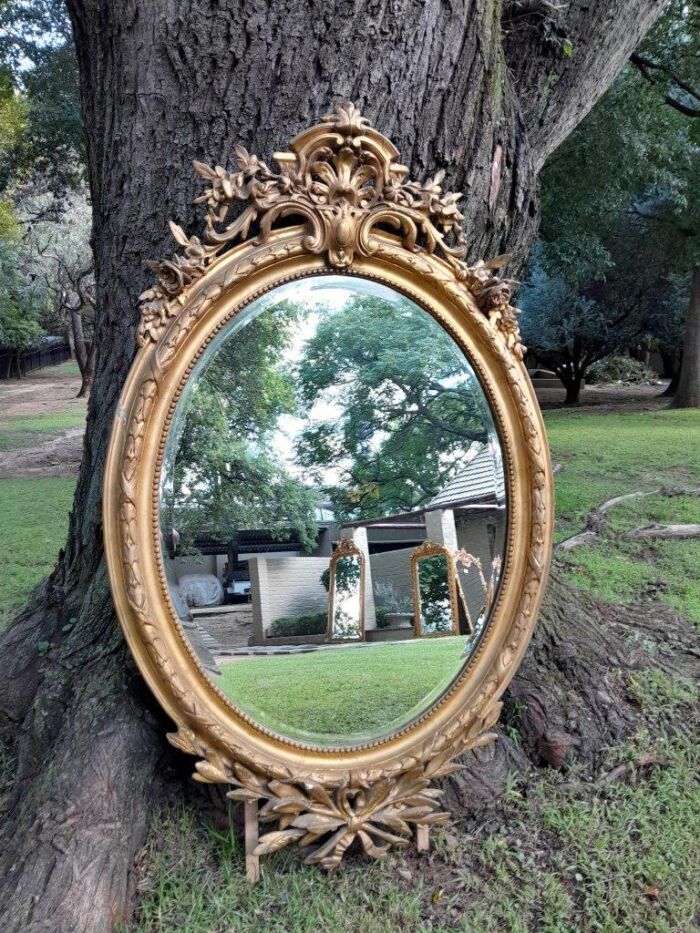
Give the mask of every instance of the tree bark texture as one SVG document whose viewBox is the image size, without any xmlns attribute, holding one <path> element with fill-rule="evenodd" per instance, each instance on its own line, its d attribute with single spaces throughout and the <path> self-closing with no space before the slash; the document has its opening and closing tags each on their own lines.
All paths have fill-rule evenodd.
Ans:
<svg viewBox="0 0 700 933">
<path fill-rule="evenodd" d="M 683 343 L 683 355 L 678 384 L 673 403 L 673 407 L 680 408 L 700 408 L 700 266 L 693 271 Z"/>
<path fill-rule="evenodd" d="M 67 543 L 55 571 L 0 641 L 0 729 L 14 748 L 16 771 L 0 841 L 0 907 L 3 933 L 40 930 L 102 933 L 129 910 L 131 866 L 158 794 L 166 725 L 131 663 L 114 616 L 106 582 L 100 514 L 104 460 L 114 409 L 133 356 L 138 294 L 151 282 L 143 261 L 173 252 L 166 221 L 172 217 L 191 232 L 201 232 L 202 216 L 190 203 L 202 185 L 191 168 L 192 159 L 229 166 L 237 142 L 265 159 L 342 100 L 352 100 L 397 146 L 413 177 L 422 178 L 446 167 L 448 188 L 463 191 L 466 239 L 470 259 L 513 253 L 512 271 L 522 265 L 537 229 L 537 168 L 604 90 L 663 6 L 655 0 L 593 0 L 561 6 L 556 29 L 574 42 L 570 58 L 550 38 L 546 15 L 518 24 L 508 8 L 503 42 L 500 4 L 494 0 L 353 0 L 343 3 L 216 0 L 112 0 L 69 0 L 79 62 L 94 219 L 97 304 L 95 339 L 97 351 L 82 462 Z M 549 661 L 542 656 L 538 676 L 546 681 Z"/>
</svg>

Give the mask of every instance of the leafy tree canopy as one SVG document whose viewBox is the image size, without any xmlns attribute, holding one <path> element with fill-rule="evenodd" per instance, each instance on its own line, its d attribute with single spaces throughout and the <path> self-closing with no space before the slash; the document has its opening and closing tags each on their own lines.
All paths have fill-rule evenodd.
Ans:
<svg viewBox="0 0 700 933">
<path fill-rule="evenodd" d="M 335 406 L 330 416 L 310 421 L 300 444 L 299 457 L 325 489 L 339 517 L 354 519 L 411 510 L 429 501 L 463 466 L 471 443 L 487 441 L 489 417 L 485 399 L 463 356 L 441 327 L 407 300 L 392 302 L 373 296 L 356 295 L 339 311 L 326 313 L 308 344 L 298 369 L 300 398 L 307 413 L 322 399 L 334 398 Z M 337 480 L 330 484 L 324 477 L 332 469 Z"/>
<path fill-rule="evenodd" d="M 279 359 L 288 346 L 298 309 L 285 301 L 267 310 L 238 330 L 213 354 L 210 363 L 186 403 L 182 425 L 176 427 L 177 448 L 166 494 L 172 504 L 172 524 L 188 544 L 198 532 L 207 531 L 226 540 L 237 530 L 263 528 L 283 539 L 293 531 L 306 549 L 315 545 L 316 531 L 315 511 L 318 501 L 316 493 L 298 477 L 288 473 L 271 440 L 281 415 L 295 412 L 293 379 Z"/>
<path fill-rule="evenodd" d="M 531 258 L 528 280 L 521 296 L 525 342 L 564 379 L 572 402 L 588 366 L 600 357 L 645 341 L 665 352 L 680 341 L 690 271 L 700 259 L 700 105 L 696 90 L 700 86 L 700 37 L 698 5 L 674 2 L 604 97 L 546 165 L 542 178 L 542 221 L 538 245 Z"/>
<path fill-rule="evenodd" d="M 5 188 L 12 178 L 15 182 L 39 173 L 48 176 L 54 188 L 71 187 L 83 182 L 84 144 L 79 95 L 78 72 L 69 18 L 64 3 L 59 0 L 4 0 L 0 5 L 0 65 L 14 88 L 16 97 L 21 103 L 25 119 L 22 130 L 4 156 L 0 152 L 0 187 Z"/>
<path fill-rule="evenodd" d="M 19 267 L 19 257 L 16 245 L 0 240 L 0 346 L 16 351 L 22 351 L 34 345 L 44 333 L 39 320 L 46 309 L 47 299 L 46 292 L 39 283 L 28 280 Z"/>
</svg>

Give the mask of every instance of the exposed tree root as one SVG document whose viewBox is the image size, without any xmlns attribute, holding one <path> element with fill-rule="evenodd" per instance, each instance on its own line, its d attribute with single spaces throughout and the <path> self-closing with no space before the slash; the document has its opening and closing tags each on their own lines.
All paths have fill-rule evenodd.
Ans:
<svg viewBox="0 0 700 933">
<path fill-rule="evenodd" d="M 700 524 L 667 524 L 653 523 L 648 525 L 635 528 L 625 533 L 622 537 L 632 539 L 688 539 L 700 537 Z"/>
<path fill-rule="evenodd" d="M 700 496 L 700 487 L 684 488 L 661 487 L 648 491 L 639 490 L 612 498 L 591 509 L 586 518 L 585 530 L 567 538 L 557 544 L 556 549 L 562 551 L 569 551 L 579 546 L 593 544 L 604 530 L 607 520 L 607 513 L 614 507 L 624 502 L 639 498 L 662 496 L 670 498 L 681 496 Z M 699 536 L 691 530 L 700 527 L 695 525 L 664 525 L 656 524 L 641 527 L 625 534 L 624 537 L 646 538 L 651 537 L 663 538 L 668 537 L 684 538 Z M 665 532 L 664 529 L 686 529 L 686 533 L 680 532 Z"/>
<path fill-rule="evenodd" d="M 564 581 L 555 573 L 550 583 L 532 643 L 517 674 L 504 696 L 504 709 L 498 740 L 492 745 L 465 756 L 466 769 L 450 778 L 448 796 L 452 809 L 470 818 L 483 819 L 484 809 L 497 803 L 511 772 L 525 777 L 534 767 L 546 766 L 564 770 L 575 762 L 591 783 L 597 775 L 606 749 L 633 734 L 643 715 L 636 692 L 630 688 L 633 677 L 642 670 L 657 669 L 673 678 L 685 677 L 700 683 L 700 635 L 695 627 L 671 608 L 654 603 L 627 607 L 598 600 Z M 617 772 L 602 781 L 618 780 L 623 772 Z"/>
</svg>

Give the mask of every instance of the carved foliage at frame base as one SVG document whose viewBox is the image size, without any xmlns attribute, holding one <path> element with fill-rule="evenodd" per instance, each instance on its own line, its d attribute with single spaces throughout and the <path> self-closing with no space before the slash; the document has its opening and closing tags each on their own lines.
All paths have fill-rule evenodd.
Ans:
<svg viewBox="0 0 700 933">
<path fill-rule="evenodd" d="M 443 737 L 442 750 L 427 749 L 424 760 L 403 761 L 396 770 L 382 769 L 381 773 L 353 773 L 335 786 L 324 784 L 313 775 L 292 779 L 291 774 L 272 779 L 240 761 L 231 761 L 200 745 L 191 731 L 184 730 L 167 736 L 172 745 L 190 754 L 207 753 L 207 758 L 196 765 L 195 779 L 201 782 L 234 785 L 227 795 L 231 800 L 263 802 L 257 817 L 262 824 L 278 824 L 277 828 L 261 836 L 254 855 L 271 854 L 293 843 L 309 850 L 304 862 L 329 870 L 336 868 L 352 843 L 357 839 L 368 856 L 381 859 L 393 847 L 409 845 L 416 827 L 444 824 L 451 818 L 448 812 L 440 809 L 443 790 L 430 784 L 463 768 L 454 759 L 469 750 L 490 744 L 496 737 L 489 729 L 498 721 L 501 702 L 490 702 L 483 716 L 466 716 L 456 738 Z"/>
</svg>

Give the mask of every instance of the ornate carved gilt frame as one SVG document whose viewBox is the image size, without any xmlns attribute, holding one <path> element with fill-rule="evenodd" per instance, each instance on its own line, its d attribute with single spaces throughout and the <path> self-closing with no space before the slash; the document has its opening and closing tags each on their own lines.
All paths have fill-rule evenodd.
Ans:
<svg viewBox="0 0 700 933">
<path fill-rule="evenodd" d="M 360 597 L 360 617 L 359 621 L 360 631 L 359 640 L 363 641 L 365 637 L 365 557 L 361 550 L 350 540 L 345 538 L 340 540 L 331 557 L 329 565 L 330 575 L 328 613 L 327 640 L 333 642 L 333 621 L 335 604 L 336 576 L 335 568 L 339 560 L 345 557 L 357 557 L 360 564 L 360 577 L 359 581 Z"/>
<path fill-rule="evenodd" d="M 442 637 L 457 634 L 459 630 L 456 571 L 454 557 L 446 546 L 432 541 L 427 540 L 414 550 L 411 556 L 411 576 L 413 592 L 414 618 L 414 633 L 416 638 L 429 638 Z M 420 561 L 433 556 L 444 556 L 447 563 L 451 618 L 452 616 L 452 627 L 450 631 L 430 633 L 423 633 L 421 629 L 421 604 L 419 570 Z"/>
<path fill-rule="evenodd" d="M 106 466 L 104 498 L 105 547 L 114 602 L 130 649 L 147 683 L 176 726 L 168 741 L 196 759 L 196 779 L 230 785 L 229 796 L 278 828 L 262 836 L 254 852 L 264 854 L 294 842 L 311 848 L 307 860 L 328 869 L 337 866 L 355 838 L 370 856 L 382 856 L 391 845 L 408 845 L 413 831 L 448 819 L 432 783 L 460 767 L 453 760 L 466 750 L 488 744 L 501 707 L 500 697 L 518 666 L 530 638 L 548 572 L 553 508 L 549 454 L 540 413 L 523 362 L 515 308 L 510 305 L 511 283 L 496 277 L 503 260 L 465 264 L 457 195 L 442 193 L 440 175 L 423 185 L 409 180 L 395 148 L 348 104 L 292 140 L 289 152 L 275 154 L 279 173 L 237 147 L 235 171 L 195 164 L 208 185 L 199 200 L 208 206 L 207 222 L 202 240 L 170 225 L 183 251 L 173 259 L 152 264 L 158 283 L 143 295 L 138 351 L 118 405 Z M 503 447 L 508 507 L 508 531 L 502 581 L 489 626 L 462 670 L 434 706 L 395 733 L 338 748 L 306 744 L 271 733 L 236 708 L 207 677 L 184 636 L 168 596 L 159 539 L 158 500 L 161 464 L 173 410 L 196 362 L 213 338 L 254 299 L 282 283 L 331 272 L 371 278 L 404 294 L 428 311 L 465 351 L 488 398 Z M 225 224 L 232 204 L 242 208 L 233 222 Z"/>
</svg>

